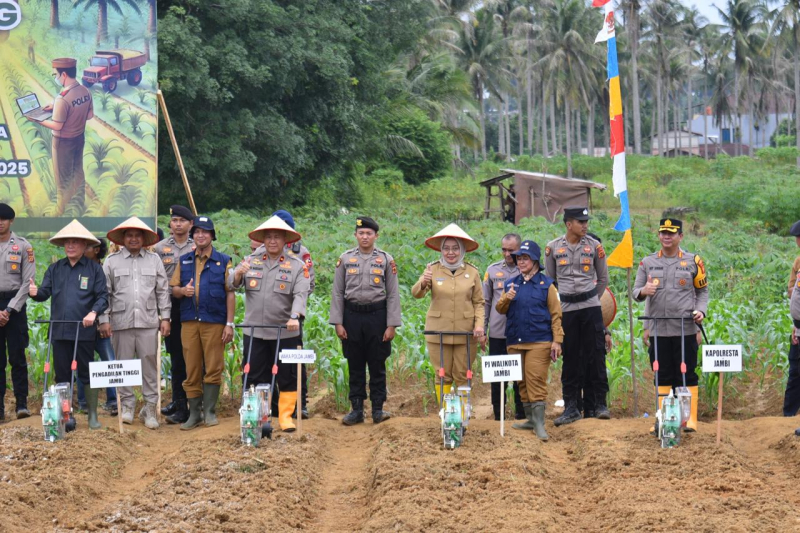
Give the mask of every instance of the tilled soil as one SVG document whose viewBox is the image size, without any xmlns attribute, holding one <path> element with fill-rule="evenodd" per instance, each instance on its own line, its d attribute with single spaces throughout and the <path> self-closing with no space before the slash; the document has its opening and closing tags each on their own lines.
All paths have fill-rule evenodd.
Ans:
<svg viewBox="0 0 800 533">
<path fill-rule="evenodd" d="M 436 416 L 399 416 L 377 426 L 371 422 L 347 428 L 328 415 L 305 420 L 303 434 L 278 432 L 255 449 L 239 444 L 237 417 L 223 417 L 219 426 L 185 432 L 172 425 L 146 431 L 138 421 L 119 436 L 115 418 L 101 417 L 107 429 L 90 433 L 80 414 L 78 430 L 59 443 L 43 442 L 39 417 L 7 423 L 0 428 L 0 531 L 263 531 L 267 530 L 362 531 L 660 531 L 690 529 L 697 531 L 800 531 L 798 478 L 800 439 L 792 435 L 798 420 L 773 417 L 723 421 L 723 442 L 716 446 L 716 424 L 701 422 L 698 433 L 686 435 L 680 447 L 663 451 L 649 434 L 650 419 L 584 420 L 555 429 L 548 414 L 549 442 L 539 442 L 530 432 L 511 429 L 509 420 L 502 438 L 497 421 L 473 419 L 462 448 L 444 450 Z M 477 397 L 478 408 L 487 409 L 486 390 Z"/>
</svg>

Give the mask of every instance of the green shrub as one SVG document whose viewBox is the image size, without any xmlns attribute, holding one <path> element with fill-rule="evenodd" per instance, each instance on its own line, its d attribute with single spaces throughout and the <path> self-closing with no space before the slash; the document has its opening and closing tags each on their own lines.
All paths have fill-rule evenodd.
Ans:
<svg viewBox="0 0 800 533">
<path fill-rule="evenodd" d="M 392 119 L 387 127 L 390 135 L 410 141 L 418 148 L 419 152 L 408 148 L 396 150 L 391 160 L 394 165 L 403 172 L 404 178 L 409 184 L 422 184 L 436 178 L 444 176 L 450 168 L 452 158 L 449 135 L 444 131 L 439 123 L 431 121 L 422 111 L 417 110 Z"/>
</svg>

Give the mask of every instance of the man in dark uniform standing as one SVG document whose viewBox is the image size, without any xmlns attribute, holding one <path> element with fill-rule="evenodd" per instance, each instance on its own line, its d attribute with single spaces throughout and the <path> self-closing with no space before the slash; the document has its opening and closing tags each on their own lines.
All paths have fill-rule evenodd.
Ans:
<svg viewBox="0 0 800 533">
<path fill-rule="evenodd" d="M 25 350 L 28 346 L 28 331 L 26 307 L 30 280 L 35 277 L 35 264 L 33 247 L 25 239 L 16 235 L 11 229 L 16 213 L 8 204 L 0 203 L 0 420 L 4 419 L 4 401 L 6 389 L 6 365 L 8 360 L 11 366 L 13 389 L 16 400 L 16 415 L 18 419 L 31 416 L 27 407 L 28 385 L 28 376 Z M 6 360 L 6 346 L 9 354 Z"/>
<path fill-rule="evenodd" d="M 790 341 L 790 347 L 788 355 L 788 374 L 783 407 L 783 415 L 787 417 L 794 417 L 800 409 L 800 344 L 798 344 L 798 337 L 800 333 L 793 325 Z M 793 263 L 789 278 L 788 289 L 788 296 L 791 302 L 795 291 L 799 282 L 798 277 L 800 270 L 800 257 L 796 257 Z M 800 221 L 796 221 L 790 229 L 790 234 L 795 238 L 797 246 L 800 247 Z"/>
<path fill-rule="evenodd" d="M 546 273 L 556 281 L 561 301 L 563 313 L 562 323 L 565 335 L 563 347 L 562 388 L 565 405 L 564 413 L 554 421 L 556 426 L 572 423 L 582 418 L 579 404 L 581 389 L 584 385 L 586 372 L 590 373 L 589 380 L 593 383 L 595 417 L 602 419 L 611 418 L 606 403 L 608 388 L 607 377 L 596 360 L 605 356 L 605 330 L 599 296 L 603 294 L 608 284 L 608 271 L 605 252 L 600 242 L 587 235 L 589 215 L 587 207 L 566 207 L 564 211 L 565 235 L 550 242 L 545 249 L 546 263 Z"/>
<path fill-rule="evenodd" d="M 166 347 L 171 359 L 172 402 L 160 410 L 165 416 L 168 424 L 183 424 L 188 418 L 189 414 L 186 394 L 183 388 L 183 382 L 186 378 L 186 370 L 181 337 L 181 303 L 179 299 L 171 296 L 172 301 L 171 316 L 171 334 L 166 339 Z M 154 246 L 154 250 L 160 257 L 167 275 L 167 279 L 171 279 L 173 275 L 180 257 L 194 250 L 194 241 L 189 236 L 194 217 L 189 209 L 180 205 L 172 205 L 170 209 L 170 222 L 171 236 L 162 240 Z"/>
<path fill-rule="evenodd" d="M 83 158 L 86 122 L 94 117 L 91 92 L 77 80 L 77 60 L 72 58 L 61 58 L 52 60 L 52 65 L 55 71 L 53 75 L 57 84 L 64 87 L 51 105 L 45 106 L 45 110 L 52 110 L 53 115 L 51 119 L 38 122 L 43 126 L 53 131 L 52 148 L 53 172 L 58 191 L 58 212 L 62 212 L 66 205 L 73 202 L 79 206 L 81 215 L 85 206 L 85 177 L 83 165 Z"/>
<path fill-rule="evenodd" d="M 335 326 L 337 335 L 342 341 L 343 353 L 348 362 L 349 370 L 350 399 L 353 410 L 341 420 L 346 426 L 364 422 L 364 401 L 367 397 L 366 390 L 366 372 L 368 367 L 370 376 L 369 397 L 372 403 L 372 420 L 377 424 L 390 418 L 390 413 L 382 409 L 387 396 L 385 362 L 391 354 L 391 341 L 395 336 L 395 328 L 401 326 L 401 313 L 396 264 L 389 254 L 375 247 L 379 226 L 374 220 L 368 217 L 359 217 L 356 221 L 355 236 L 359 246 L 343 253 L 337 261 L 333 284 L 329 323 Z"/>
</svg>

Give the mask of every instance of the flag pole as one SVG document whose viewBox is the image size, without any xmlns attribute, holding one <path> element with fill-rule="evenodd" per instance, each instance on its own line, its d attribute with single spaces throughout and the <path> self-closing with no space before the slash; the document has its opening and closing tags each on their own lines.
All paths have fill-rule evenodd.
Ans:
<svg viewBox="0 0 800 533">
<path fill-rule="evenodd" d="M 633 394 L 633 414 L 636 419 L 638 416 L 638 382 L 635 361 L 634 336 L 633 312 L 632 307 L 632 296 L 631 267 L 626 268 L 627 276 L 628 302 L 629 334 L 630 347 L 631 369 L 632 386 Z"/>
</svg>

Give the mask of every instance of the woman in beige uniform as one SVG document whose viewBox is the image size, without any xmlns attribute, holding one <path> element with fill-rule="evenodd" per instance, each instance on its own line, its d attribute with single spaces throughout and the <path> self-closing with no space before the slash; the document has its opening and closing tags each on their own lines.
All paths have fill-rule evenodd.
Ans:
<svg viewBox="0 0 800 533">
<path fill-rule="evenodd" d="M 484 327 L 484 299 L 479 271 L 472 265 L 464 262 L 465 254 L 478 248 L 478 244 L 456 224 L 451 224 L 425 242 L 426 246 L 441 253 L 441 259 L 429 264 L 412 289 L 412 295 L 416 298 L 423 298 L 427 293 L 431 292 L 431 304 L 427 313 L 425 329 L 435 331 L 458 331 L 472 332 L 469 367 L 466 358 L 468 337 L 460 335 L 442 336 L 444 352 L 444 391 L 440 390 L 440 384 L 435 384 L 437 398 L 441 398 L 442 392 L 449 393 L 453 382 L 458 386 L 466 384 L 467 377 L 477 350 L 477 343 L 485 344 Z M 430 360 L 438 375 L 440 364 L 439 336 L 429 334 L 426 338 Z"/>
</svg>

